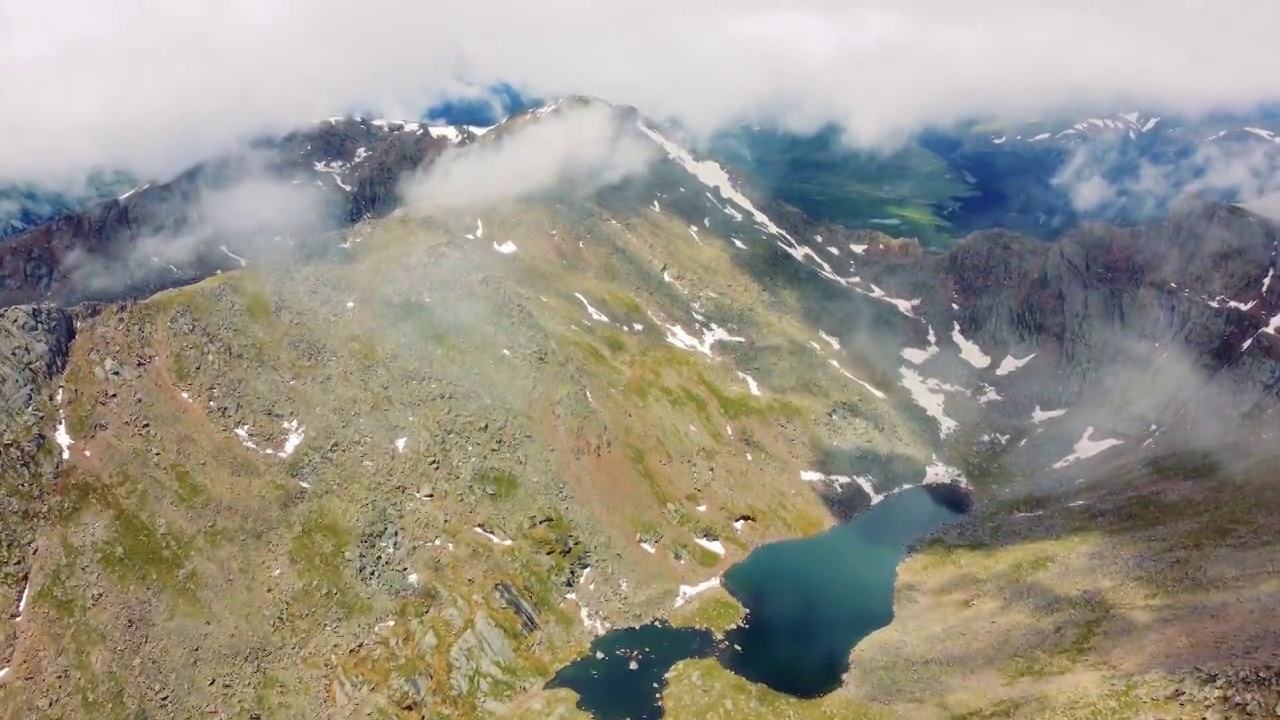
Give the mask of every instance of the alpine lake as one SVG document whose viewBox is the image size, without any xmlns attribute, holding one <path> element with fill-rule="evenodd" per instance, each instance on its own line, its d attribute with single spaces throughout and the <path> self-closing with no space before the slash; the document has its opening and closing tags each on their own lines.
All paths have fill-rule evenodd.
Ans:
<svg viewBox="0 0 1280 720">
<path fill-rule="evenodd" d="M 578 707 L 599 720 L 658 720 L 663 717 L 662 697 L 667 674 L 679 661 L 713 657 L 726 669 L 750 681 L 795 697 L 817 698 L 838 690 L 849 665 L 850 652 L 858 642 L 891 622 L 897 569 L 912 543 L 964 515 L 971 501 L 966 491 L 950 485 L 914 486 L 889 495 L 847 522 L 810 537 L 785 540 L 760 546 L 723 574 L 722 585 L 747 611 L 742 621 L 719 638 L 707 629 L 675 627 L 663 622 L 612 630 L 595 639 L 586 655 L 559 670 L 546 687 L 570 689 L 579 695 Z"/>
</svg>

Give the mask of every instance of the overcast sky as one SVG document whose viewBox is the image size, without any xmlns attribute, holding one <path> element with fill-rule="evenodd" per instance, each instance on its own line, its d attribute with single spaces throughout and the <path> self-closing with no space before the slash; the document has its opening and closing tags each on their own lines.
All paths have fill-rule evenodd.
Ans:
<svg viewBox="0 0 1280 720">
<path fill-rule="evenodd" d="M 156 174 L 173 170 L 250 133 L 281 130 L 354 107 L 378 107 L 386 115 L 411 115 L 444 96 L 502 79 L 543 97 L 580 92 L 634 105 L 655 116 L 676 116 L 702 130 L 740 119 L 774 119 L 800 129 L 831 120 L 845 124 L 851 141 L 872 146 L 923 126 L 978 114 L 1038 115 L 1070 102 L 1194 110 L 1280 98 L 1279 2 L 1272 0 L 667 0 L 472 0 L 466 3 L 425 0 L 0 0 L 0 176 L 52 178 L 105 162 Z"/>
</svg>

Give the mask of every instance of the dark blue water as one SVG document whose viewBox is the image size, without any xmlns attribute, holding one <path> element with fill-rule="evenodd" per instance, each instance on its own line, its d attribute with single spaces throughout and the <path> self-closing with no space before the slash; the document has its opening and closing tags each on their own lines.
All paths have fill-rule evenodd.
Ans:
<svg viewBox="0 0 1280 720">
<path fill-rule="evenodd" d="M 726 645 L 718 659 L 727 669 L 745 678 L 790 695 L 807 698 L 819 697 L 838 689 L 847 670 L 850 652 L 859 641 L 892 621 L 896 571 L 911 542 L 959 516 L 956 512 L 937 502 L 925 489 L 915 488 L 891 495 L 849 522 L 812 537 L 778 542 L 760 547 L 724 575 L 724 586 L 748 612 L 742 623 L 726 633 Z"/>
<path fill-rule="evenodd" d="M 665 676 L 675 664 L 683 660 L 707 657 L 715 651 L 717 643 L 710 631 L 693 628 L 676 628 L 663 622 L 638 627 L 613 630 L 593 642 L 587 655 L 560 670 L 546 688 L 569 688 L 581 696 L 577 706 L 600 720 L 657 720 L 662 717 L 661 694 L 666 685 Z"/>
<path fill-rule="evenodd" d="M 723 578 L 724 586 L 747 611 L 743 621 L 717 642 L 709 631 L 656 624 L 611 631 L 594 642 L 588 655 L 561 669 L 547 687 L 573 689 L 580 697 L 578 707 L 601 720 L 656 720 L 662 717 L 661 697 L 666 671 L 684 659 L 715 657 L 725 668 L 746 679 L 796 697 L 817 698 L 838 689 L 848 668 L 850 652 L 858 642 L 892 621 L 896 570 L 911 543 L 956 518 L 968 509 L 968 495 L 949 487 L 916 488 L 893 494 L 850 521 L 813 537 L 776 542 L 756 549 L 746 559 L 730 568 Z"/>
</svg>

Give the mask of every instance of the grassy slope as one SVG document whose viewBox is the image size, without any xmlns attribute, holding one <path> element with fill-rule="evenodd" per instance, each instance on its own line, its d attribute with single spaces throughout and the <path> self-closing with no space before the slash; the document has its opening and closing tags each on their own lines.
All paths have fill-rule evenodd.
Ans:
<svg viewBox="0 0 1280 720">
<path fill-rule="evenodd" d="M 856 696 L 897 706 L 907 718 L 1069 718 L 1202 717 L 1201 703 L 1184 705 L 1165 697 L 1190 668 L 1256 664 L 1274 656 L 1279 628 L 1275 613 L 1280 585 L 1270 570 L 1280 538 L 1271 520 L 1280 509 L 1280 492 L 1265 468 L 1224 473 L 1181 463 L 1123 473 L 1060 498 L 988 508 L 984 516 L 910 557 L 900 571 L 896 622 L 855 649 L 850 682 Z"/>
<path fill-rule="evenodd" d="M 654 212 L 624 228 L 581 208 L 510 207 L 486 213 L 484 241 L 463 240 L 474 218 L 427 222 L 398 217 L 353 230 L 355 262 L 310 265 L 276 276 L 249 269 L 112 311 L 82 325 L 65 381 L 68 427 L 78 445 L 58 487 L 68 510 L 38 541 L 30 607 L 22 622 L 12 678 L 0 688 L 6 717 L 204 716 L 209 707 L 229 716 L 410 715 L 428 705 L 461 717 L 500 709 L 585 647 L 590 638 L 563 586 L 578 567 L 592 565 L 592 583 L 576 590 L 594 614 L 622 624 L 668 612 L 679 583 L 704 580 L 766 539 L 817 531 L 831 521 L 820 501 L 797 478 L 813 447 L 854 440 L 868 447 L 910 448 L 914 431 L 832 369 L 808 343 L 817 333 L 793 324 L 787 298 L 769 296 L 727 259 L 733 245 L 708 235 L 696 243 L 675 219 Z M 517 653 L 497 676 L 455 691 L 449 650 L 482 612 L 502 626 Z M 654 317 L 692 327 L 694 304 L 754 343 L 715 346 L 715 360 L 667 345 Z M 543 629 L 527 638 L 489 590 L 499 580 L 512 580 L 540 611 Z M 245 448 L 231 430 L 244 425 L 258 447 L 280 449 L 294 418 L 307 436 L 288 459 Z M 694 534 L 719 535 L 729 548 L 726 560 L 696 548 Z M 840 424 L 824 418 L 837 400 L 859 409 Z M 737 368 L 754 373 L 765 395 L 750 396 Z M 639 550 L 636 534 L 662 538 L 656 556 Z M 577 292 L 613 321 L 591 323 Z M 740 537 L 730 523 L 743 512 L 758 518 Z M 513 544 L 497 546 L 471 529 L 479 524 Z M 493 252 L 489 239 L 519 244 L 511 257 Z M 126 368 L 118 377 L 100 371 L 108 357 Z M 677 282 L 661 281 L 665 263 Z"/>
<path fill-rule="evenodd" d="M 536 685 L 590 641 L 563 583 L 587 563 L 593 572 L 575 591 L 594 616 L 628 624 L 669 612 L 678 584 L 705 580 L 763 541 L 817 531 L 830 522 L 826 509 L 796 477 L 815 447 L 837 445 L 925 456 L 913 427 L 830 368 L 815 330 L 797 324 L 793 298 L 767 293 L 730 258 L 735 248 L 706 230 L 696 242 L 680 220 L 655 211 L 618 225 L 586 207 L 517 207 L 486 211 L 484 240 L 464 240 L 474 217 L 427 222 L 397 217 L 356 229 L 352 264 L 322 263 L 277 276 L 244 270 L 85 321 L 65 381 L 68 425 L 77 453 L 57 485 L 66 514 L 37 540 L 32 600 L 21 624 L 13 677 L 0 688 L 1 715 L 19 717 L 225 716 L 411 716 L 428 706 L 453 716 L 582 717 L 568 691 L 539 692 Z M 1180 667 L 1233 659 L 1274 633 L 1276 587 L 1265 572 L 1278 539 L 1267 524 L 1280 502 L 1273 488 L 1191 462 L 1146 470 L 1052 504 L 1001 507 L 909 558 L 900 572 L 898 621 L 856 649 L 848 688 L 821 700 L 799 701 L 747 684 L 705 661 L 677 665 L 666 698 L 668 717 L 1124 718 L 1155 710 L 1178 716 L 1175 702 L 1146 702 Z M 455 691 L 449 651 L 482 612 L 501 626 L 517 652 L 497 676 Z M 692 329 L 692 307 L 753 342 L 716 345 L 715 360 L 667 345 L 654 317 Z M 489 590 L 498 580 L 511 580 L 538 607 L 543 628 L 527 638 Z M 673 615 L 673 620 L 727 626 L 738 611 L 724 594 L 712 591 Z M 243 424 L 262 447 L 281 448 L 284 423 L 297 418 L 308 436 L 287 460 L 248 450 L 230 431 Z M 694 533 L 720 535 L 729 549 L 725 560 L 696 548 Z M 765 394 L 752 397 L 736 371 L 754 374 Z M 729 523 L 743 512 L 758 518 L 739 537 Z M 654 556 L 639 550 L 636 535 L 662 539 Z M 471 530 L 477 524 L 513 543 L 499 547 Z M 489 240 L 517 242 L 515 256 L 495 254 Z M 99 371 L 108 356 L 127 367 L 118 378 Z M 577 292 L 612 321 L 591 322 Z"/>
</svg>

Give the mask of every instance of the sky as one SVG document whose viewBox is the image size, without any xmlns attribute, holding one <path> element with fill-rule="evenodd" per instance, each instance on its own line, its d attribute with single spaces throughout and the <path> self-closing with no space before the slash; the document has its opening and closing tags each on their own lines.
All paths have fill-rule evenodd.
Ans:
<svg viewBox="0 0 1280 720">
<path fill-rule="evenodd" d="M 73 176 L 91 166 L 122 166 L 146 174 L 170 173 L 253 134 L 284 131 L 353 108 L 373 108 L 386 117 L 414 117 L 443 98 L 485 98 L 479 89 L 503 81 L 539 98 L 581 93 L 636 106 L 654 117 L 679 119 L 691 130 L 704 133 L 733 122 L 775 122 L 798 131 L 838 122 L 852 145 L 871 147 L 893 143 L 920 128 L 974 116 L 1037 116 L 1071 104 L 1195 112 L 1278 99 L 1280 3 L 1269 0 L 758 0 L 609 0 L 481 0 L 453 3 L 407 0 L 0 0 L 0 179 L 51 179 Z"/>
</svg>

